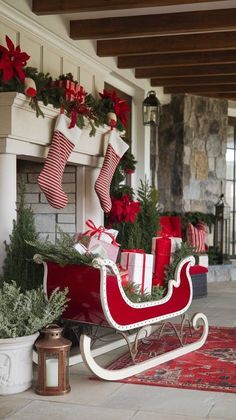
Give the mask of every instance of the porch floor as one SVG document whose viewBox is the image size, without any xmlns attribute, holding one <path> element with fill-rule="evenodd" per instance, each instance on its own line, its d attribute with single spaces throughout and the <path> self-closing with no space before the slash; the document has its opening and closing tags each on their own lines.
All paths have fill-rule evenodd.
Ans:
<svg viewBox="0 0 236 420">
<path fill-rule="evenodd" d="M 223 420 L 236 419 L 236 395 L 216 392 L 197 391 L 149 386 L 105 382 L 98 380 L 88 380 L 91 375 L 87 368 L 82 363 L 70 368 L 70 376 L 71 392 L 65 396 L 51 397 L 43 397 L 38 395 L 31 389 L 23 393 L 4 397 L 0 397 L 0 419 L 17 420 L 39 420 L 43 419 L 58 420 L 72 420 L 76 419 L 87 420 L 95 419 L 100 420 L 171 420 L 217 419 Z M 194 300 L 190 309 L 189 313 L 202 312 L 206 314 L 210 325 L 229 326 L 236 326 L 236 282 L 227 281 L 208 284 L 208 296 L 203 298 Z M 119 349 L 100 357 L 100 363 L 104 362 L 104 366 L 124 351 L 124 349 Z"/>
</svg>

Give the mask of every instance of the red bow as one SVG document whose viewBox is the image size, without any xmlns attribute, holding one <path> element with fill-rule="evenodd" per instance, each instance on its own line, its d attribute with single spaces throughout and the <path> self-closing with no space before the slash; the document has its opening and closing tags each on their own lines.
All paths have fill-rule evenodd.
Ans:
<svg viewBox="0 0 236 420">
<path fill-rule="evenodd" d="M 93 236 L 97 234 L 98 234 L 98 239 L 100 238 L 102 233 L 103 233 L 109 236 L 112 240 L 112 244 L 116 246 L 120 246 L 119 245 L 116 241 L 114 235 L 106 231 L 105 227 L 103 226 L 96 227 L 96 226 L 92 220 L 90 219 L 89 218 L 86 222 L 86 224 L 90 229 L 88 230 L 84 233 L 81 235 L 85 236 L 90 235 L 88 236 Z"/>
</svg>

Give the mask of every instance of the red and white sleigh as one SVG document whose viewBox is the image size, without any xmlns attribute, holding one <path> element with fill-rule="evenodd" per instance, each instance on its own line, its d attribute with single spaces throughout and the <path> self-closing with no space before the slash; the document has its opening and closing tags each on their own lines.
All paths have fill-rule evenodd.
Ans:
<svg viewBox="0 0 236 420">
<path fill-rule="evenodd" d="M 94 357 L 103 352 L 98 350 L 91 351 L 91 338 L 85 333 L 80 338 L 80 350 L 83 361 L 95 375 L 106 380 L 119 380 L 139 373 L 160 364 L 198 349 L 204 344 L 208 334 L 208 322 L 206 316 L 201 313 L 195 314 L 189 324 L 192 330 L 198 330 L 201 324 L 201 334 L 197 337 L 196 341 L 189 344 L 183 342 L 180 335 L 180 347 L 135 365 L 135 355 L 138 350 L 138 340 L 147 337 L 151 332 L 153 324 L 168 322 L 172 318 L 183 315 L 190 306 L 192 299 L 192 284 L 189 269 L 194 263 L 194 257 L 187 257 L 180 262 L 176 270 L 175 279 L 169 281 L 167 294 L 161 300 L 138 303 L 134 303 L 129 300 L 124 292 L 121 282 L 121 278 L 116 264 L 111 261 L 98 258 L 93 259 L 93 267 L 87 266 L 70 265 L 62 267 L 52 262 L 44 262 L 44 285 L 45 291 L 49 296 L 56 287 L 64 288 L 68 287 L 69 291 L 68 295 L 70 299 L 68 306 L 62 318 L 99 326 L 110 327 L 123 336 L 128 344 L 134 364 L 118 370 L 105 369 L 97 364 Z M 113 344 L 114 348 L 125 343 L 123 339 Z M 71 364 L 75 364 L 79 359 L 72 355 Z M 104 352 L 112 349 L 112 345 L 107 345 L 108 349 L 102 348 Z"/>
</svg>

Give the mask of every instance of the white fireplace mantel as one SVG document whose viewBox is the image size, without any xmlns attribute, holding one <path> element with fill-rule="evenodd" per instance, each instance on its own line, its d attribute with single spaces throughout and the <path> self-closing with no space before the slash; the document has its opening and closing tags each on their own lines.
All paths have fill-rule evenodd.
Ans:
<svg viewBox="0 0 236 420">
<path fill-rule="evenodd" d="M 0 203 L 0 272 L 5 256 L 5 252 L 4 241 L 8 239 L 12 231 L 13 221 L 16 217 L 17 185 L 16 186 L 17 172 L 17 159 L 22 159 L 34 161 L 45 161 L 52 138 L 55 121 L 59 111 L 50 106 L 45 106 L 40 103 L 40 107 L 45 117 L 36 117 L 35 111 L 29 106 L 29 99 L 25 95 L 13 92 L 2 92 L 0 95 Z M 86 218 L 92 218 L 95 223 L 102 224 L 103 217 L 103 213 L 99 205 L 98 199 L 92 186 L 98 175 L 103 162 L 104 150 L 107 143 L 107 137 L 104 133 L 109 132 L 109 127 L 102 127 L 97 129 L 95 137 L 89 137 L 89 127 L 82 130 L 82 133 L 69 159 L 69 163 L 78 165 L 77 171 L 80 181 L 77 186 L 77 194 L 79 197 L 77 208 L 77 228 L 82 231 Z"/>
<path fill-rule="evenodd" d="M 46 106 L 40 103 L 40 107 L 44 115 L 37 118 L 34 110 L 29 106 L 29 98 L 22 94 L 13 92 L 2 92 L 0 95 L 0 154 L 4 153 L 15 154 L 22 158 L 37 160 L 43 160 L 47 155 L 49 146 L 51 142 L 55 120 L 60 111 L 51 105 Z M 104 147 L 104 134 L 110 129 L 107 127 L 99 127 L 96 131 L 96 135 L 92 137 L 89 136 L 90 128 L 89 126 L 83 129 L 77 145 L 73 151 L 69 159 L 69 163 L 95 167 L 101 167 L 103 161 Z"/>
</svg>

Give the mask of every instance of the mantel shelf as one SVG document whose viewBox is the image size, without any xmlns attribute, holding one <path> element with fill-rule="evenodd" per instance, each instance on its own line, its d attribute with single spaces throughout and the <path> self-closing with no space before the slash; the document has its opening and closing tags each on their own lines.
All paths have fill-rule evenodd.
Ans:
<svg viewBox="0 0 236 420">
<path fill-rule="evenodd" d="M 51 143 L 55 121 L 59 111 L 51 105 L 46 106 L 40 103 L 40 107 L 44 115 L 37 118 L 35 112 L 29 105 L 29 98 L 22 94 L 14 92 L 0 92 L 0 153 L 6 153 L 15 154 L 19 157 L 27 159 L 38 160 L 42 160 L 47 156 L 48 148 Z M 99 127 L 96 131 L 95 137 L 89 137 L 90 128 L 88 127 L 83 129 L 78 144 L 73 151 L 69 159 L 69 163 L 73 164 L 77 164 L 95 167 L 101 167 L 104 153 L 104 134 L 109 131 L 109 127 Z"/>
</svg>

